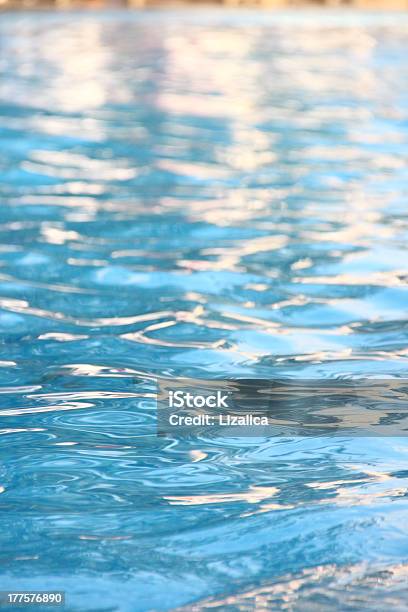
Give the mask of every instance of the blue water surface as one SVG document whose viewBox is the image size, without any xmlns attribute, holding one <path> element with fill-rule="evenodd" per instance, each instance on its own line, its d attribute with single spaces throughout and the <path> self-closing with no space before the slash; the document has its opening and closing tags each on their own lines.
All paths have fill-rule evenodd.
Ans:
<svg viewBox="0 0 408 612">
<path fill-rule="evenodd" d="M 0 348 L 0 517 L 0 589 L 61 589 L 67 592 L 67 609 L 75 611 L 215 610 L 406 610 L 408 599 L 408 443 L 406 438 L 165 438 L 156 436 L 155 377 L 324 378 L 370 376 L 407 376 L 408 236 L 408 16 L 396 13 L 277 13 L 207 9 L 141 12 L 1 13 L 0 18 Z"/>
</svg>

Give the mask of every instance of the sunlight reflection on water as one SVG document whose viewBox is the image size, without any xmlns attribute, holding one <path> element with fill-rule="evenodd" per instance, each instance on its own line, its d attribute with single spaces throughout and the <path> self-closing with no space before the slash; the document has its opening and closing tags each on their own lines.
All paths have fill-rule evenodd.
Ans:
<svg viewBox="0 0 408 612">
<path fill-rule="evenodd" d="M 324 609 L 357 609 L 352 599 L 362 597 L 367 609 L 376 609 L 370 586 L 381 584 L 375 599 L 404 610 L 406 566 L 407 444 L 403 438 L 166 439 L 155 437 L 155 377 L 272 377 L 407 376 L 407 184 L 408 130 L 407 65 L 408 19 L 404 15 L 226 12 L 148 12 L 3 14 L 1 19 L 0 154 L 1 191 L 0 232 L 1 447 L 0 492 L 2 526 L 0 538 L 4 588 L 66 589 L 70 609 L 167 609 L 200 600 L 199 609 L 256 609 L 257 605 L 304 610 L 327 597 Z M 343 585 L 352 593 L 346 603 Z"/>
</svg>

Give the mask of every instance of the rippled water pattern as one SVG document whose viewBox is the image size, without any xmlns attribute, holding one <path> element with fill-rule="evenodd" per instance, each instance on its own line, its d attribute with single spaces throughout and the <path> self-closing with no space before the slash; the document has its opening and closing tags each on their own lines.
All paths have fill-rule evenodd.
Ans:
<svg viewBox="0 0 408 612">
<path fill-rule="evenodd" d="M 1 15 L 0 93 L 1 173 L 0 241 L 1 441 L 0 488 L 1 515 L 0 548 L 2 589 L 66 589 L 69 610 L 166 610 L 171 608 L 237 610 L 406 610 L 408 563 L 407 527 L 408 443 L 404 438 L 167 439 L 155 437 L 155 377 L 266 377 L 407 376 L 408 146 L 408 18 L 399 14 L 209 12 L 26 13 Z"/>
</svg>

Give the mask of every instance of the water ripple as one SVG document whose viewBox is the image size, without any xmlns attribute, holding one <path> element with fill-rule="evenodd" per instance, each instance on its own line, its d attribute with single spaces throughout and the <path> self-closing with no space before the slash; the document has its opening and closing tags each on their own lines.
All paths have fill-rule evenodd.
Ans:
<svg viewBox="0 0 408 612">
<path fill-rule="evenodd" d="M 3 13 L 1 21 L 0 102 L 0 337 L 1 357 L 0 418 L 1 452 L 0 475 L 2 584 L 8 589 L 64 588 L 72 610 L 265 609 L 312 610 L 406 609 L 407 444 L 404 438 L 214 438 L 204 435 L 182 439 L 156 436 L 156 381 L 182 377 L 310 378 L 407 377 L 407 184 L 408 130 L 407 67 L 408 21 L 404 14 L 224 11 L 80 12 Z"/>
</svg>

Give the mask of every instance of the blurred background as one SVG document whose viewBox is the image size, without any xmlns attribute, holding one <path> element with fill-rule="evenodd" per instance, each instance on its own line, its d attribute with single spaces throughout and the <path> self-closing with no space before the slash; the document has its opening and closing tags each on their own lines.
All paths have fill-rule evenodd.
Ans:
<svg viewBox="0 0 408 612">
<path fill-rule="evenodd" d="M 55 6 L 61 8 L 74 6 L 85 6 L 98 8 L 109 7 L 133 7 L 156 6 L 166 6 L 186 4 L 195 5 L 207 5 L 244 6 L 257 6 L 267 8 L 292 8 L 309 6 L 312 7 L 352 7 L 364 9 L 408 9 L 408 0 L 0 0 L 0 8 L 17 8 L 46 7 Z"/>
</svg>

